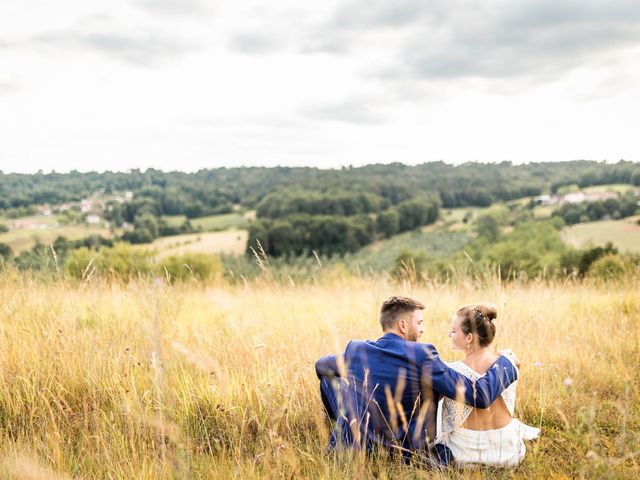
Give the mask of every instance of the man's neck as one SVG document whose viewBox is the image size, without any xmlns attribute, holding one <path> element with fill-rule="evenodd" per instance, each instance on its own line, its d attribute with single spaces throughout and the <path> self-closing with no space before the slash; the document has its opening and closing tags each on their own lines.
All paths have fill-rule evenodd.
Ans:
<svg viewBox="0 0 640 480">
<path fill-rule="evenodd" d="M 404 335 L 399 331 L 389 329 L 391 330 L 385 330 L 382 332 L 386 335 L 387 334 L 392 334 L 397 336 L 405 340 Z"/>
</svg>

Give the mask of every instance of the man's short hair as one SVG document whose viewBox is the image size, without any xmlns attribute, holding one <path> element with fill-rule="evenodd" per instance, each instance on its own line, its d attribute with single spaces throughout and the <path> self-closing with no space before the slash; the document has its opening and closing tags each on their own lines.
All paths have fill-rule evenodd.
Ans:
<svg viewBox="0 0 640 480">
<path fill-rule="evenodd" d="M 383 302 L 380 314 L 380 323 L 383 330 L 395 327 L 400 316 L 406 313 L 410 313 L 416 310 L 423 310 L 426 306 L 418 301 L 409 297 L 397 296 L 392 296 Z"/>
</svg>

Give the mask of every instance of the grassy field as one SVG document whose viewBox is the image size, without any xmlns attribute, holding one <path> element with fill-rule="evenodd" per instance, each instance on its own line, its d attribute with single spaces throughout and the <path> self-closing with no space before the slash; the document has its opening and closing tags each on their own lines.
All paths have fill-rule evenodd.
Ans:
<svg viewBox="0 0 640 480">
<path fill-rule="evenodd" d="M 626 192 L 630 190 L 638 189 L 632 185 L 628 184 L 605 184 L 607 185 L 602 185 L 587 187 L 581 190 L 587 193 L 606 192 L 616 192 L 621 194 Z"/>
<path fill-rule="evenodd" d="M 636 222 L 640 219 L 640 215 L 619 220 L 615 220 L 592 222 L 576 224 L 563 229 L 562 234 L 564 241 L 573 246 L 580 247 L 591 245 L 597 246 L 612 242 L 622 252 L 627 252 L 640 253 L 640 225 Z"/>
<path fill-rule="evenodd" d="M 32 216 L 21 217 L 16 219 L 12 219 L 4 217 L 0 217 L 0 223 L 10 226 L 14 223 L 31 223 L 41 225 L 51 226 L 56 224 L 59 222 L 55 216 L 35 215 Z"/>
<path fill-rule="evenodd" d="M 191 219 L 190 222 L 194 228 L 202 228 L 203 231 L 217 231 L 229 229 L 237 229 L 246 226 L 247 222 L 245 215 L 237 213 L 230 213 L 228 214 L 216 215 Z M 167 216 L 163 217 L 170 225 L 179 226 L 186 220 L 186 216 L 181 215 L 175 216 Z"/>
<path fill-rule="evenodd" d="M 417 286 L 391 284 L 385 280 L 352 278 L 328 283 L 320 277 L 308 285 L 275 285 L 267 278 L 237 286 L 167 286 L 157 282 L 129 284 L 42 284 L 6 271 L 0 278 L 0 327 L 2 335 L 0 391 L 0 478 L 81 478 L 137 479 L 210 478 L 435 479 L 520 478 L 598 478 L 637 479 L 640 475 L 640 307 L 637 279 L 613 286 L 535 283 L 526 285 L 472 284 Z M 347 455 L 323 456 L 328 429 L 323 418 L 313 363 L 322 354 L 341 351 L 350 338 L 378 338 L 377 311 L 382 300 L 393 294 L 408 294 L 426 302 L 424 341 L 434 342 L 444 358 L 455 359 L 447 338 L 451 313 L 462 304 L 478 300 L 492 300 L 499 308 L 497 347 L 512 347 L 522 359 L 517 414 L 521 420 L 542 428 L 541 439 L 529 444 L 525 462 L 514 471 L 485 468 L 480 470 L 429 472 L 391 460 Z"/>
<path fill-rule="evenodd" d="M 111 237 L 111 232 L 107 229 L 98 227 L 82 226 L 62 226 L 54 228 L 39 228 L 35 229 L 23 228 L 17 229 L 4 233 L 0 233 L 0 243 L 5 243 L 9 245 L 16 254 L 32 248 L 38 238 L 41 243 L 46 245 L 50 244 L 59 236 L 63 236 L 70 240 L 77 240 L 92 235 L 100 235 L 107 238 Z"/>
<path fill-rule="evenodd" d="M 360 250 L 351 256 L 347 256 L 345 261 L 352 265 L 356 265 L 365 271 L 372 267 L 374 271 L 391 270 L 394 266 L 396 257 L 403 251 L 407 250 L 417 254 L 422 252 L 431 258 L 444 258 L 458 250 L 472 239 L 462 231 L 448 231 L 442 227 L 434 230 L 428 229 L 424 231 L 413 231 L 400 234 L 386 240 L 379 241 Z"/>
<path fill-rule="evenodd" d="M 488 211 L 490 207 L 459 207 L 461 208 L 442 209 L 441 213 L 441 217 L 445 223 L 459 223 L 463 222 L 463 218 L 468 212 L 470 215 L 469 223 L 473 222 L 474 219 L 480 214 Z"/>
<path fill-rule="evenodd" d="M 188 252 L 219 253 L 241 254 L 245 251 L 247 239 L 247 230 L 228 230 L 220 232 L 209 232 L 163 237 L 157 239 L 149 245 L 144 245 L 141 247 L 154 249 L 158 250 L 160 256 L 179 255 Z"/>
</svg>

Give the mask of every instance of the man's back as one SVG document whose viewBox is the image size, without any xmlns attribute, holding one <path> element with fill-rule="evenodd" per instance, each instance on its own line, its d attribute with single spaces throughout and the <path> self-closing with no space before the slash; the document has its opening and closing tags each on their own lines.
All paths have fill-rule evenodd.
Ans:
<svg viewBox="0 0 640 480">
<path fill-rule="evenodd" d="M 412 450 L 424 448 L 436 435 L 436 410 L 440 395 L 432 390 L 429 367 L 431 355 L 435 351 L 432 345 L 409 342 L 394 334 L 388 333 L 376 341 L 353 341 L 348 344 L 344 355 L 348 384 L 348 398 L 347 409 L 352 408 L 346 414 L 350 421 L 357 420 L 351 424 L 352 435 L 359 431 L 361 439 L 388 447 Z"/>
<path fill-rule="evenodd" d="M 339 444 L 369 450 L 378 445 L 394 450 L 413 451 L 425 449 L 436 436 L 436 409 L 441 395 L 460 400 L 477 408 L 486 408 L 493 403 L 505 387 L 517 379 L 517 370 L 507 358 L 500 357 L 483 378 L 472 381 L 450 368 L 442 361 L 433 345 L 407 341 L 394 333 L 386 333 L 376 341 L 351 340 L 344 353 L 344 371 L 340 372 L 334 355 L 322 357 L 316 364 L 316 372 L 321 381 L 321 390 L 325 403 L 330 415 L 338 421 L 329 444 L 335 445 Z M 326 388 L 330 378 L 339 377 L 333 384 L 338 387 L 332 392 Z"/>
</svg>

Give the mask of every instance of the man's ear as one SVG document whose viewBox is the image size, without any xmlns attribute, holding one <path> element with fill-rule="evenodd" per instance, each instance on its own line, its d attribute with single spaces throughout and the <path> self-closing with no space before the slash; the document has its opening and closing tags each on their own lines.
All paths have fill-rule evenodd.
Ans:
<svg viewBox="0 0 640 480">
<path fill-rule="evenodd" d="M 405 333 L 406 331 L 406 323 L 404 318 L 402 318 L 398 320 L 398 329 L 401 331 L 399 332 Z"/>
</svg>

